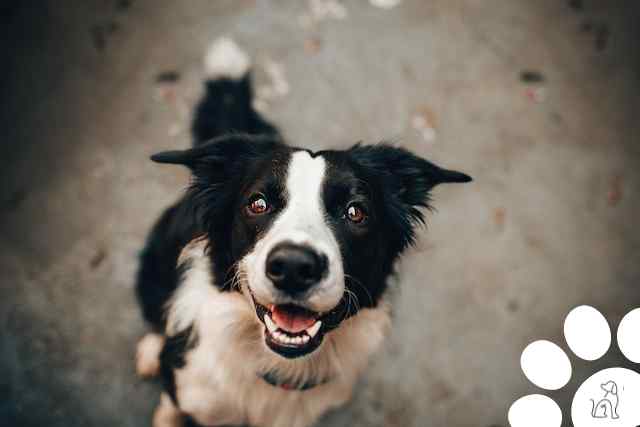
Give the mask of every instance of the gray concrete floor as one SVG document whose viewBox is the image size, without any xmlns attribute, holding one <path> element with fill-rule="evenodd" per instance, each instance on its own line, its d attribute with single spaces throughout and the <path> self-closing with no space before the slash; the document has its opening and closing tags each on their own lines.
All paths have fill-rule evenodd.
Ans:
<svg viewBox="0 0 640 427">
<path fill-rule="evenodd" d="M 353 402 L 322 420 L 326 426 L 505 426 L 508 406 L 521 395 L 537 391 L 519 371 L 519 353 L 528 342 L 540 338 L 554 339 L 564 347 L 561 322 L 572 307 L 586 302 L 599 308 L 615 324 L 640 301 L 640 233 L 636 232 L 640 208 L 639 87 L 638 14 L 629 1 L 584 1 L 581 9 L 558 0 L 516 1 L 407 0 L 388 12 L 363 1 L 348 1 L 346 20 L 326 19 L 307 29 L 299 19 L 308 9 L 306 1 L 92 1 L 2 3 L 2 70 L 0 218 L 0 417 L 2 425 L 41 426 L 147 426 L 160 388 L 133 376 L 133 346 L 145 330 L 132 294 L 137 251 L 157 214 L 179 194 L 188 179 L 183 171 L 152 165 L 146 157 L 157 150 L 187 146 L 189 110 L 201 93 L 201 54 L 209 41 L 226 33 L 245 46 L 256 60 L 256 83 L 268 81 L 263 65 L 268 58 L 283 64 L 291 92 L 270 104 L 268 113 L 293 143 L 311 148 L 345 147 L 357 141 L 392 140 L 442 164 L 469 172 L 476 180 L 472 185 L 443 187 L 434 192 L 438 211 L 429 217 L 429 229 L 400 265 L 402 283 L 396 294 L 394 333 L 363 381 Z M 410 126 L 414 112 L 425 111 L 437 130 L 435 139 L 427 142 Z M 551 394 L 566 406 L 579 378 L 595 369 L 572 358 L 578 368 L 576 377 L 565 390 Z M 524 69 L 539 70 L 546 77 L 542 86 L 526 86 L 518 77 Z M 182 79 L 171 87 L 159 87 L 154 77 L 166 70 L 178 70 Z M 598 367 L 621 362 L 615 349 Z M 527 90 L 543 98 L 535 102 Z"/>
</svg>

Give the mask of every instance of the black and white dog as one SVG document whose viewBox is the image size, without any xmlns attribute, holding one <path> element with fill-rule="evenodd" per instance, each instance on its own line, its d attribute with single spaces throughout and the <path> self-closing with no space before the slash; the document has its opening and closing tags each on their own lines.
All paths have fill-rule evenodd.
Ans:
<svg viewBox="0 0 640 427">
<path fill-rule="evenodd" d="M 415 240 L 414 228 L 424 220 L 421 208 L 429 208 L 429 192 L 436 184 L 471 181 L 467 175 L 439 167 L 406 151 L 383 144 L 368 146 L 356 145 L 345 151 L 312 151 L 285 145 L 276 129 L 253 110 L 248 57 L 230 39 L 220 39 L 210 47 L 205 60 L 207 71 L 206 94 L 197 109 L 193 126 L 194 148 L 160 153 L 151 157 L 155 162 L 184 165 L 192 171 L 192 181 L 187 193 L 161 216 L 149 237 L 141 259 L 137 289 L 144 316 L 156 328 L 138 344 L 137 369 L 142 376 L 162 375 L 165 390 L 154 416 L 153 426 L 206 425 L 244 425 L 274 427 L 308 427 L 324 412 L 347 401 L 369 357 L 381 345 L 390 322 L 385 290 L 396 259 Z"/>
</svg>

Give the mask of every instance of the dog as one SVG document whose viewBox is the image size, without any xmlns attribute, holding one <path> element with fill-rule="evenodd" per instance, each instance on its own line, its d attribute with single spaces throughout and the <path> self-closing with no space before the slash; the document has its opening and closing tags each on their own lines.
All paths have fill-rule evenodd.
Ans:
<svg viewBox="0 0 640 427">
<path fill-rule="evenodd" d="M 403 149 L 383 144 L 354 146 L 346 150 L 313 151 L 285 144 L 278 130 L 253 109 L 249 57 L 230 39 L 222 38 L 211 45 L 205 57 L 206 91 L 196 110 L 192 128 L 194 144 L 190 149 L 153 154 L 154 162 L 186 166 L 192 174 L 190 187 L 179 201 L 164 212 L 151 231 L 141 256 L 136 288 L 143 315 L 154 330 L 138 342 L 137 372 L 144 377 L 160 376 L 165 387 L 153 417 L 154 427 L 241 425 L 272 427 L 305 427 L 314 423 L 322 414 L 347 402 L 371 354 L 381 346 L 390 324 L 387 284 L 399 255 L 416 240 L 416 229 L 424 220 L 424 209 L 430 208 L 430 190 L 438 184 L 470 182 L 471 178 L 462 172 L 444 169 Z"/>
</svg>

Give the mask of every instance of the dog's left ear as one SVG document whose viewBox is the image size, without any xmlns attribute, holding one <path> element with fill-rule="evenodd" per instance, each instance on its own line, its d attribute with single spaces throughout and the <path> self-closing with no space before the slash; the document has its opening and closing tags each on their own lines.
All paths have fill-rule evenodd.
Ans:
<svg viewBox="0 0 640 427">
<path fill-rule="evenodd" d="M 389 207 L 391 218 L 409 233 L 405 244 L 413 242 L 413 235 L 412 224 L 424 222 L 423 215 L 418 208 L 430 207 L 430 191 L 437 185 L 445 183 L 463 183 L 472 181 L 471 177 L 463 173 L 442 168 L 401 148 L 397 148 L 385 144 L 369 145 L 356 145 L 349 150 L 350 158 L 364 171 L 376 179 L 384 191 L 385 205 Z"/>
</svg>

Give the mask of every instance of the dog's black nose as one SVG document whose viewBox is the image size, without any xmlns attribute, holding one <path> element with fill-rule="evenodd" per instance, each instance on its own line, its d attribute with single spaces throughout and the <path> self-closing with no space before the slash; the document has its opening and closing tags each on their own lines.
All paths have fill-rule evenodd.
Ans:
<svg viewBox="0 0 640 427">
<path fill-rule="evenodd" d="M 305 291 L 318 282 L 325 276 L 328 270 L 328 264 L 326 256 L 317 253 L 309 247 L 286 243 L 280 244 L 273 248 L 267 257 L 266 264 L 266 275 L 273 283 L 275 287 L 289 294 L 297 294 Z"/>
</svg>

